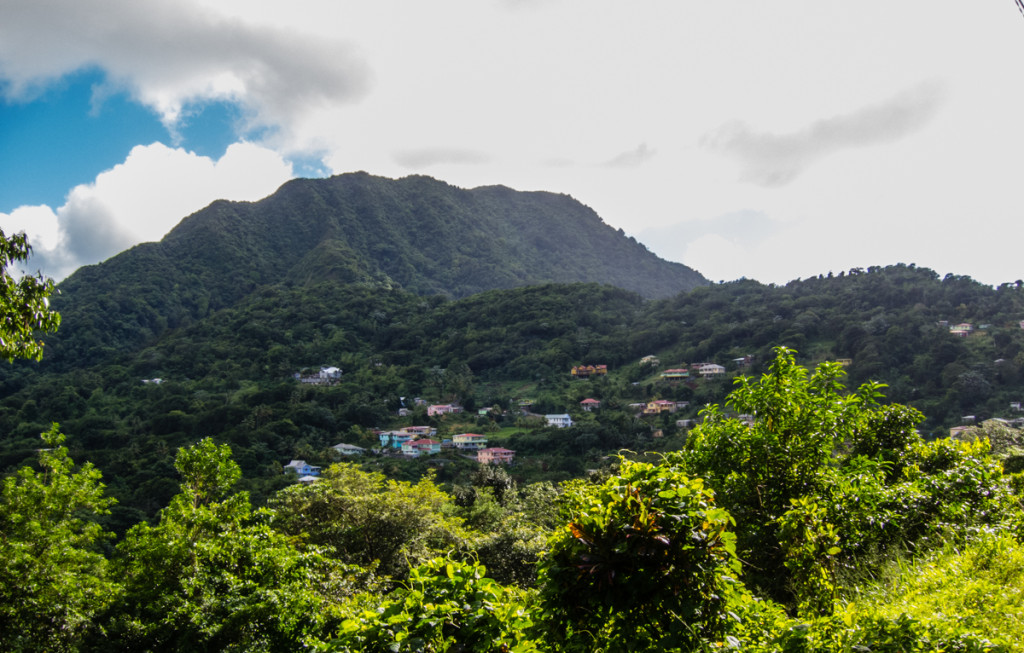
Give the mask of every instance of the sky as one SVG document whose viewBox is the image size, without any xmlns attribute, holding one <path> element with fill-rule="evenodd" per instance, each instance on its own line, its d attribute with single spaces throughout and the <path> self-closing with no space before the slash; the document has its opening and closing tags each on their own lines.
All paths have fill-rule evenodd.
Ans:
<svg viewBox="0 0 1024 653">
<path fill-rule="evenodd" d="M 216 0 L 0 0 L 0 230 L 27 233 L 35 251 L 27 269 L 58 279 L 142 242 L 159 240 L 182 219 L 217 199 L 258 200 L 293 177 L 320 177 L 360 170 L 392 178 L 423 173 L 463 188 L 494 185 L 569 194 L 664 258 L 688 264 L 715 282 L 746 277 L 770 284 L 877 265 L 913 264 L 995 285 L 1024 277 L 1024 19 L 1014 0 L 717 1 L 645 0 L 629 3 L 600 0 L 374 0 Z"/>
</svg>

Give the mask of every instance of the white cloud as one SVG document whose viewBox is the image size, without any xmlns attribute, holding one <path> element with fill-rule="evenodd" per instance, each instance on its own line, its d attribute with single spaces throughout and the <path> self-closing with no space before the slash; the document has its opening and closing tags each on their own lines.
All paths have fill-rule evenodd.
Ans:
<svg viewBox="0 0 1024 653">
<path fill-rule="evenodd" d="M 362 97 L 370 86 L 369 68 L 352 46 L 335 39 L 293 32 L 274 26 L 257 26 L 213 12 L 207 6 L 184 0 L 101 0 L 90 2 L 78 0 L 0 0 L 0 81 L 0 90 L 8 99 L 31 98 L 34 93 L 65 74 L 93 65 L 106 71 L 111 83 L 128 90 L 137 100 L 157 111 L 171 129 L 189 104 L 213 99 L 238 101 L 247 111 L 253 126 L 284 127 L 305 111 Z M 111 89 L 97 89 L 99 101 Z"/>
<path fill-rule="evenodd" d="M 25 230 L 35 248 L 29 269 L 39 268 L 49 276 L 61 279 L 81 265 L 96 263 L 138 243 L 159 240 L 183 218 L 217 199 L 256 200 L 268 195 L 292 176 L 292 167 L 275 152 L 251 143 L 235 143 L 216 161 L 181 149 L 156 143 L 146 146 L 136 146 L 123 163 L 99 175 L 93 183 L 80 185 L 71 190 L 64 205 L 55 210 L 44 206 L 20 207 L 8 215 L 0 214 L 0 228 L 9 233 Z"/>
</svg>

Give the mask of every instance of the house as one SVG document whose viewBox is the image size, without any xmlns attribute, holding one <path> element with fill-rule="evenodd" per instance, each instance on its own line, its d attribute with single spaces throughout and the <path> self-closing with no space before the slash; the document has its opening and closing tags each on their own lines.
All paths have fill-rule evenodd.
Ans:
<svg viewBox="0 0 1024 653">
<path fill-rule="evenodd" d="M 545 416 L 548 426 L 553 426 L 557 428 L 564 428 L 572 426 L 573 422 L 569 414 L 550 414 Z"/>
<path fill-rule="evenodd" d="M 669 380 L 677 380 L 689 378 L 690 374 L 689 370 L 686 368 L 673 368 L 664 370 L 660 375 L 661 378 Z"/>
<path fill-rule="evenodd" d="M 342 375 L 342 371 L 340 368 L 332 366 L 325 367 L 321 367 L 318 375 L 322 379 L 326 381 L 339 380 Z"/>
<path fill-rule="evenodd" d="M 510 464 L 513 462 L 515 451 L 498 447 L 481 449 L 477 451 L 477 462 L 483 464 Z"/>
<path fill-rule="evenodd" d="M 950 333 L 959 337 L 968 337 L 973 331 L 973 326 L 969 323 L 962 323 L 948 327 Z"/>
<path fill-rule="evenodd" d="M 379 434 L 379 439 L 382 447 L 385 448 L 389 447 L 393 448 L 400 449 L 404 443 L 416 439 L 417 435 L 403 430 L 397 431 L 386 431 Z"/>
<path fill-rule="evenodd" d="M 849 367 L 853 363 L 852 359 L 848 358 L 837 358 L 835 362 L 844 367 Z"/>
<path fill-rule="evenodd" d="M 667 400 L 655 400 L 647 403 L 642 412 L 646 415 L 657 415 L 665 412 L 672 413 L 676 412 L 678 407 L 676 402 Z"/>
<path fill-rule="evenodd" d="M 487 441 L 487 437 L 484 435 L 468 433 L 459 434 L 453 435 L 452 440 L 454 447 L 458 449 L 478 450 L 486 447 Z"/>
<path fill-rule="evenodd" d="M 1021 402 L 1017 401 L 1019 402 L 1011 402 L 1010 405 L 1010 409 L 1016 411 L 1022 411 Z"/>
<path fill-rule="evenodd" d="M 365 453 L 365 449 L 358 446 L 342 443 L 330 447 L 342 455 L 359 455 Z"/>
<path fill-rule="evenodd" d="M 378 433 L 382 448 L 383 447 L 401 448 L 403 444 L 412 440 L 418 439 L 435 435 L 437 432 L 436 428 L 429 426 L 409 426 L 393 431 L 386 431 Z"/>
<path fill-rule="evenodd" d="M 315 477 L 320 475 L 321 467 L 310 465 L 303 460 L 292 460 L 290 463 L 284 466 L 284 471 L 287 472 L 292 471 L 301 477 L 310 476 Z"/>
<path fill-rule="evenodd" d="M 735 363 L 737 367 L 741 368 L 748 367 L 752 364 L 754 359 L 753 355 L 746 355 L 740 358 L 733 359 L 733 363 Z"/>
<path fill-rule="evenodd" d="M 321 366 L 318 372 L 304 374 L 301 372 L 297 372 L 292 376 L 301 383 L 305 384 L 322 385 L 331 385 L 337 383 L 340 379 L 342 375 L 342 369 L 331 366 Z"/>
<path fill-rule="evenodd" d="M 725 367 L 714 363 L 701 363 L 694 366 L 700 376 L 704 378 L 718 377 L 724 375 L 726 371 Z"/>
<path fill-rule="evenodd" d="M 591 398 L 587 398 L 580 402 L 582 409 L 589 412 L 600 407 L 602 403 L 598 400 Z"/>
<path fill-rule="evenodd" d="M 401 428 L 399 432 L 420 436 L 431 436 L 436 435 L 437 429 L 431 426 L 423 425 L 425 426 L 410 426 Z"/>
<path fill-rule="evenodd" d="M 461 406 L 454 404 L 443 404 L 439 405 L 432 405 L 428 406 L 427 411 L 428 416 L 438 416 L 448 414 L 456 414 L 460 413 L 464 410 Z"/>
<path fill-rule="evenodd" d="M 580 365 L 571 368 L 571 375 L 575 378 L 583 379 L 593 376 L 607 375 L 607 365 Z"/>
<path fill-rule="evenodd" d="M 430 455 L 440 453 L 442 444 L 438 441 L 429 439 L 420 439 L 406 442 L 402 444 L 402 454 L 411 457 L 417 457 L 421 455 Z"/>
<path fill-rule="evenodd" d="M 150 384 L 159 385 L 163 383 L 163 379 L 161 378 L 153 378 L 151 379 L 143 379 L 142 382 L 144 384 Z"/>
<path fill-rule="evenodd" d="M 656 356 L 652 355 L 648 355 L 640 358 L 640 365 L 647 365 L 656 366 L 660 365 L 660 360 Z"/>
</svg>

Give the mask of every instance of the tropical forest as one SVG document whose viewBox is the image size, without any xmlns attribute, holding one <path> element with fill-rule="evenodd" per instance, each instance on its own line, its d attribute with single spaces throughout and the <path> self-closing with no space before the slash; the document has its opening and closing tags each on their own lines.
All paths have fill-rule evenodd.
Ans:
<svg viewBox="0 0 1024 653">
<path fill-rule="evenodd" d="M 488 187 L 466 191 L 423 176 L 392 180 L 360 174 L 292 181 L 261 202 L 217 202 L 185 219 L 160 242 L 140 245 L 60 281 L 15 271 L 32 253 L 24 233 L 0 235 L 0 545 L 0 649 L 12 651 L 691 652 L 1001 652 L 1024 648 L 1024 281 L 992 286 L 908 264 L 830 271 L 777 286 L 744 279 L 714 284 L 683 264 L 665 262 L 569 196 Z"/>
</svg>

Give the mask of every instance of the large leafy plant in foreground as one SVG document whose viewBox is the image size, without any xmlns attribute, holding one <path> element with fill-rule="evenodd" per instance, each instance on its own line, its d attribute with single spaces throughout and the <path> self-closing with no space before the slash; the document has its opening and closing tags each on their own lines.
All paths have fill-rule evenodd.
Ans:
<svg viewBox="0 0 1024 653">
<path fill-rule="evenodd" d="M 541 564 L 540 580 L 543 616 L 555 636 L 563 632 L 566 650 L 592 650 L 599 641 L 607 644 L 609 650 L 642 650 L 689 649 L 702 641 L 716 641 L 725 630 L 729 595 L 738 590 L 739 563 L 735 556 L 735 538 L 729 529 L 733 522 L 727 511 L 715 505 L 713 494 L 700 479 L 689 477 L 676 465 L 624 461 L 619 475 L 597 485 L 578 482 L 568 485 L 564 499 L 565 513 L 569 523 L 552 536 L 549 552 Z"/>
<path fill-rule="evenodd" d="M 4 480 L 0 488 L 0 646 L 4 650 L 36 650 L 45 641 L 48 650 L 72 650 L 83 634 L 91 629 L 93 615 L 105 606 L 116 593 L 117 585 L 107 573 L 107 561 L 97 546 L 107 535 L 94 520 L 94 516 L 106 513 L 114 499 L 105 498 L 99 471 L 88 463 L 76 472 L 63 442 L 65 436 L 54 426 L 41 436 L 46 447 L 39 454 L 40 472 L 26 466 Z"/>
</svg>

